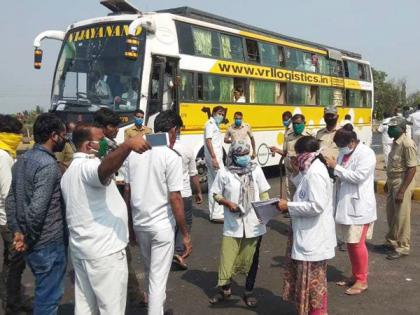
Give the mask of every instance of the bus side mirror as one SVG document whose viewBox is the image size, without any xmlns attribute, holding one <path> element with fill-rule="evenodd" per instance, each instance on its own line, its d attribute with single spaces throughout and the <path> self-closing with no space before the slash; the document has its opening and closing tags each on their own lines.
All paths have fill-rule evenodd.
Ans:
<svg viewBox="0 0 420 315">
<path fill-rule="evenodd" d="M 138 57 L 139 41 L 135 36 L 130 35 L 127 37 L 126 44 L 125 57 L 130 60 L 137 60 Z"/>
<path fill-rule="evenodd" d="M 40 69 L 42 64 L 42 59 L 43 51 L 41 49 L 37 48 L 35 48 L 34 55 L 34 68 L 36 69 Z"/>
</svg>

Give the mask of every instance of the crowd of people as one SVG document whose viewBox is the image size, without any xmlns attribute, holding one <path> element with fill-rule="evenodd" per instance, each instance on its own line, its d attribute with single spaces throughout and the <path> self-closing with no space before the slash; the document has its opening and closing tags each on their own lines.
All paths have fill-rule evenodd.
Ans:
<svg viewBox="0 0 420 315">
<path fill-rule="evenodd" d="M 118 145 L 115 140 L 120 126 L 119 115 L 106 107 L 95 112 L 93 122 L 65 123 L 52 113 L 40 114 L 33 125 L 34 147 L 17 158 L 16 149 L 22 138 L 22 124 L 15 117 L 0 114 L 0 228 L 4 244 L 3 275 L 6 286 L 6 314 L 14 314 L 33 309 L 33 314 L 56 314 L 64 291 L 64 281 L 69 257 L 74 271 L 75 314 L 124 314 L 127 300 L 134 300 L 146 306 L 150 315 L 172 314 L 171 310 L 165 310 L 166 286 L 172 264 L 188 270 L 188 257 L 192 251 L 191 235 L 193 202 L 202 203 L 203 199 L 194 153 L 179 141 L 183 121 L 175 111 L 161 111 L 154 119 L 153 133 L 168 134 L 168 145 L 151 147 L 144 136 L 152 132 L 144 123 L 144 112 L 138 109 L 134 114 L 134 126 L 125 130 L 125 141 Z M 353 276 L 336 284 L 345 287 L 348 295 L 362 294 L 368 287 L 368 254 L 366 240 L 371 238 L 377 214 L 374 184 L 376 157 L 372 149 L 360 142 L 350 116 L 339 128 L 337 107 L 326 107 L 324 113 L 325 126 L 314 136 L 307 130 L 305 115 L 283 112 L 284 139 L 282 148 L 271 147 L 272 155 L 280 154 L 286 173 L 285 195 L 281 192 L 275 207 L 290 218 L 283 292 L 283 299 L 295 304 L 298 315 L 328 314 L 327 262 L 334 257 L 337 243 L 347 250 Z M 234 122 L 223 136 L 221 125 L 226 120 L 226 110 L 216 105 L 204 129 L 204 153 L 207 170 L 209 221 L 223 226 L 216 293 L 208 300 L 212 304 L 222 303 L 232 297 L 231 279 L 237 273 L 247 274 L 243 300 L 248 307 L 257 307 L 258 301 L 253 291 L 257 276 L 261 242 L 267 230 L 253 206 L 253 202 L 270 200 L 270 187 L 260 166 L 256 162 L 256 145 L 251 126 L 244 121 L 241 111 L 234 114 Z M 416 124 L 420 119 L 416 113 L 408 119 L 399 116 L 390 118 L 382 123 L 392 141 L 387 159 L 387 219 L 389 230 L 384 244 L 380 247 L 390 260 L 400 259 L 410 253 L 410 221 L 411 199 L 418 158 L 416 144 L 406 135 L 407 121 L 413 124 L 413 136 L 418 134 Z M 130 243 L 138 245 L 145 272 L 145 292 L 141 292 L 132 263 Z M 27 263 L 36 280 L 34 302 L 21 296 L 21 278 Z M 226 155 L 223 143 L 230 145 Z"/>
</svg>

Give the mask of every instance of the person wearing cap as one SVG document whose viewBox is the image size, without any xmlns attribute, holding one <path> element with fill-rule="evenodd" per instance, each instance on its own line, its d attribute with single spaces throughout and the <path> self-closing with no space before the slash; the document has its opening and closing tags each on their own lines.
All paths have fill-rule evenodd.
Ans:
<svg viewBox="0 0 420 315">
<path fill-rule="evenodd" d="M 334 158 L 337 158 L 338 154 L 338 148 L 336 144 L 335 144 L 333 140 L 337 130 L 337 122 L 339 117 L 337 113 L 337 108 L 334 106 L 324 107 L 324 119 L 326 126 L 318 131 L 316 135 L 316 139 L 317 139 L 320 145 L 320 149 L 322 150 L 323 155 Z"/>
<path fill-rule="evenodd" d="M 410 250 L 410 225 L 411 203 L 412 194 L 415 187 L 415 177 L 417 162 L 417 149 L 415 144 L 406 134 L 406 120 L 402 117 L 393 117 L 388 124 L 388 135 L 394 139 L 391 151 L 388 158 L 387 173 L 387 181 L 384 188 L 386 193 L 388 194 L 386 207 L 388 226 L 389 230 L 386 236 L 386 243 L 383 247 L 388 250 L 391 250 L 386 258 L 390 260 L 398 259 L 409 254 Z"/>
</svg>

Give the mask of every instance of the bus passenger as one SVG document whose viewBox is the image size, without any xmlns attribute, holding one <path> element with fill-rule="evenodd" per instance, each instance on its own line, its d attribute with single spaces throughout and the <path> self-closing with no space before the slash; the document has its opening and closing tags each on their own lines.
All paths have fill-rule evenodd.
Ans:
<svg viewBox="0 0 420 315">
<path fill-rule="evenodd" d="M 91 82 L 93 89 L 93 93 L 103 101 L 107 104 L 111 104 L 113 101 L 111 90 L 108 84 L 105 80 L 103 74 L 102 76 L 96 71 L 95 71 L 91 73 Z"/>
<path fill-rule="evenodd" d="M 122 94 L 122 100 L 126 102 L 126 109 L 134 108 L 137 104 L 138 100 L 139 80 L 138 78 L 132 78 L 131 82 L 127 91 Z"/>
<path fill-rule="evenodd" d="M 250 307 L 256 307 L 256 300 L 252 292 L 256 274 L 257 262 L 253 271 L 251 269 L 254 259 L 258 259 L 258 255 L 254 257 L 261 240 L 262 235 L 266 233 L 266 226 L 259 221 L 251 203 L 256 201 L 269 199 L 268 192 L 270 187 L 260 166 L 250 160 L 250 145 L 242 141 L 234 141 L 230 147 L 227 160 L 227 166 L 218 172 L 212 188 L 212 196 L 220 205 L 224 206 L 225 217 L 218 275 L 218 284 L 219 292 L 209 300 L 212 305 L 229 299 L 231 295 L 231 279 L 236 273 L 253 274 L 252 280 L 247 278 L 246 290 L 244 296 L 245 303 Z"/>
<path fill-rule="evenodd" d="M 311 135 L 305 131 L 305 116 L 301 114 L 295 114 L 291 120 L 293 125 L 291 129 L 288 130 L 283 142 L 283 150 L 276 147 L 270 147 L 271 152 L 280 154 L 285 157 L 286 183 L 286 190 L 287 200 L 289 201 L 293 200 L 293 196 L 296 190 L 296 188 L 291 178 L 293 171 L 292 163 L 292 159 L 296 158 L 296 153 L 294 148 L 296 143 L 301 137 Z"/>
<path fill-rule="evenodd" d="M 233 91 L 234 97 L 233 102 L 236 103 L 246 103 L 246 99 L 244 95 L 243 89 L 239 87 L 237 87 L 236 89 L 235 87 L 234 93 Z"/>
<path fill-rule="evenodd" d="M 223 167 L 223 136 L 220 130 L 220 124 L 224 121 L 225 115 L 225 109 L 221 106 L 215 106 L 212 111 L 212 115 L 205 125 L 204 134 L 204 148 L 205 160 L 207 168 L 208 196 L 212 196 L 211 188 L 218 171 Z M 223 223 L 224 214 L 223 207 L 215 202 L 213 198 L 209 198 L 209 218 L 212 223 Z"/>
<path fill-rule="evenodd" d="M 255 160 L 256 154 L 256 150 L 255 139 L 254 139 L 251 127 L 249 124 L 243 122 L 243 116 L 242 112 L 236 112 L 234 115 L 234 123 L 228 129 L 225 135 L 224 142 L 227 143 L 231 143 L 237 141 L 242 141 L 247 142 L 249 137 L 252 147 L 252 153 L 251 158 Z"/>
<path fill-rule="evenodd" d="M 335 257 L 336 236 L 333 209 L 333 182 L 326 167 L 324 157 L 316 152 L 319 150 L 319 144 L 313 136 L 303 136 L 296 141 L 295 148 L 298 157 L 292 163 L 293 179 L 297 186 L 297 191 L 292 201 L 281 199 L 277 205 L 281 212 L 289 212 L 291 220 L 287 250 L 287 267 L 284 280 L 283 295 L 284 300 L 294 302 L 298 315 L 327 314 L 327 260 Z"/>
</svg>

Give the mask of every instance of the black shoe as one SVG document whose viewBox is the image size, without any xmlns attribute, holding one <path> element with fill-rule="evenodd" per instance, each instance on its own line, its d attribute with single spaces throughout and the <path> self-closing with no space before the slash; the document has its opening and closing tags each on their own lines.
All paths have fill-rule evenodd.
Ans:
<svg viewBox="0 0 420 315">
<path fill-rule="evenodd" d="M 394 251 L 394 250 L 393 246 L 392 246 L 388 244 L 382 244 L 380 245 L 375 245 L 374 247 L 375 251 L 383 253 L 388 253 L 392 251 L 393 253 Z"/>
<path fill-rule="evenodd" d="M 342 242 L 341 241 L 338 245 L 338 247 L 339 251 L 343 251 L 343 252 L 347 251 L 347 247 L 346 243 Z"/>
<path fill-rule="evenodd" d="M 408 255 L 405 255 L 401 253 L 394 251 L 394 252 L 387 255 L 386 258 L 386 259 L 391 260 L 396 260 L 404 257 Z"/>
</svg>

